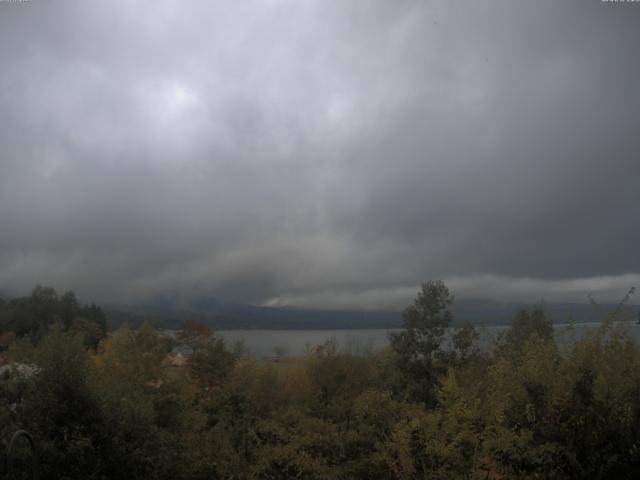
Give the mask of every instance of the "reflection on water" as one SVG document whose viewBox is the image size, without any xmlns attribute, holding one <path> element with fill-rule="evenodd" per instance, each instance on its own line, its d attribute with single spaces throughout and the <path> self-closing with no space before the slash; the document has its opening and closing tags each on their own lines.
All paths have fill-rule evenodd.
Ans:
<svg viewBox="0 0 640 480">
<path fill-rule="evenodd" d="M 239 340 L 243 342 L 252 357 L 266 357 L 288 355 L 302 355 L 313 346 L 321 344 L 332 338 L 336 340 L 341 350 L 357 354 L 364 354 L 381 350 L 388 345 L 387 333 L 392 330 L 382 329 L 358 329 L 342 330 L 221 330 L 216 333 L 222 336 L 230 347 Z M 560 341 L 570 341 L 574 338 L 579 338 L 585 333 L 599 327 L 600 323 L 575 324 L 572 329 L 566 324 L 555 324 L 556 338 Z M 480 337 L 480 343 L 482 347 L 489 347 L 501 332 L 505 331 L 509 327 L 503 326 L 479 327 Z M 632 324 L 628 326 L 636 339 L 640 341 L 640 325 Z"/>
</svg>

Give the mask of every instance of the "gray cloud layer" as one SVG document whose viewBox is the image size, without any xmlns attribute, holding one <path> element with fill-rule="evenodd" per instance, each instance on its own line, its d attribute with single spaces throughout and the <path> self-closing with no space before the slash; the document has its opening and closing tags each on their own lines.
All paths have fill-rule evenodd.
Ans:
<svg viewBox="0 0 640 480">
<path fill-rule="evenodd" d="M 53 284 L 99 300 L 121 301 L 158 294 L 209 295 L 255 303 L 372 308 L 401 306 L 411 298 L 420 279 L 445 277 L 461 295 L 523 298 L 583 299 L 587 291 L 615 299 L 640 278 L 640 180 L 639 5 L 576 1 L 479 2 L 419 1 L 74 2 L 33 0 L 25 3 L 0 3 L 0 226 L 0 288 L 22 292 L 37 282 Z"/>
</svg>

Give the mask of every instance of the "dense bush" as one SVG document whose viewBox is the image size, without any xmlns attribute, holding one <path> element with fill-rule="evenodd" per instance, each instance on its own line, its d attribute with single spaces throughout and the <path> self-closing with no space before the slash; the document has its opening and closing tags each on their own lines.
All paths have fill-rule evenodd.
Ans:
<svg viewBox="0 0 640 480">
<path fill-rule="evenodd" d="M 558 479 L 637 478 L 640 473 L 640 351 L 631 336 L 627 324 L 611 319 L 576 341 L 569 332 L 554 338 L 552 326 L 540 310 L 518 313 L 511 328 L 491 349 L 482 351 L 473 346 L 478 334 L 468 325 L 455 333 L 452 350 L 442 350 L 442 332 L 451 318 L 446 312 L 450 296 L 440 285 L 427 285 L 419 297 L 421 311 L 408 309 L 406 337 L 398 336 L 387 351 L 362 356 L 344 352 L 331 340 L 301 358 L 285 358 L 276 362 L 234 357 L 219 338 L 205 328 L 188 323 L 177 339 L 189 347 L 188 361 L 182 366 L 170 362 L 172 342 L 147 325 L 135 330 L 124 326 L 101 340 L 97 348 L 86 342 L 86 333 L 54 321 L 42 336 L 20 332 L 7 351 L 12 360 L 29 368 L 5 370 L 0 386 L 0 418 L 4 436 L 19 427 L 32 431 L 41 447 L 44 478 L 53 479 L 374 479 L 472 479 L 541 478 Z"/>
</svg>

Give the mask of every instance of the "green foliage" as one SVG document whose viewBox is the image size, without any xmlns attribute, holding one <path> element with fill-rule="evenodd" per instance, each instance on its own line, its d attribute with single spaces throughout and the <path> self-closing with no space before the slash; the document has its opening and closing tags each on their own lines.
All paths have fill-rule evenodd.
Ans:
<svg viewBox="0 0 640 480">
<path fill-rule="evenodd" d="M 521 348 L 532 335 L 535 335 L 542 339 L 548 340 L 553 338 L 553 326 L 550 320 L 546 316 L 542 308 L 535 308 L 530 314 L 527 309 L 523 309 L 518 312 L 513 321 L 510 329 L 507 333 L 505 340 L 512 347 L 517 348 Z"/>
<path fill-rule="evenodd" d="M 435 391 L 442 368 L 436 362 L 446 329 L 450 325 L 452 318 L 449 308 L 453 301 L 453 297 L 444 283 L 438 280 L 424 282 L 413 304 L 406 309 L 403 314 L 403 331 L 390 333 L 389 337 L 392 348 L 396 354 L 398 367 L 404 374 L 406 382 L 406 391 L 411 398 L 425 402 L 428 406 L 433 406 L 435 401 Z"/>
<path fill-rule="evenodd" d="M 462 327 L 457 328 L 453 334 L 452 339 L 452 344 L 453 350 L 460 362 L 465 362 L 472 356 L 477 356 L 478 351 L 476 346 L 480 336 L 475 326 L 469 323 L 465 323 Z"/>
<path fill-rule="evenodd" d="M 87 345 L 95 348 L 106 335 L 107 329 L 107 318 L 101 309 L 94 305 L 80 305 L 72 291 L 59 296 L 53 288 L 37 285 L 29 297 L 16 298 L 0 304 L 0 334 L 4 332 L 12 332 L 19 338 L 25 337 L 36 343 L 45 336 L 54 324 L 61 324 L 63 331 L 76 331 L 82 334 L 83 341 Z"/>
<path fill-rule="evenodd" d="M 12 424 L 28 430 L 38 439 L 45 478 L 95 478 L 100 468 L 101 447 L 100 440 L 92 437 L 92 432 L 99 430 L 102 421 L 98 398 L 89 383 L 90 358 L 81 335 L 64 332 L 61 325 L 54 325 L 36 348 L 11 352 L 24 368 L 16 372 L 8 386 L 13 391 L 8 395 L 3 391 L 3 400 L 11 402 L 14 415 Z"/>
<path fill-rule="evenodd" d="M 331 340 L 310 350 L 306 357 L 264 361 L 236 357 L 215 334 L 196 324 L 187 324 L 178 341 L 189 346 L 186 365 L 172 363 L 172 342 L 147 324 L 136 330 L 124 326 L 101 340 L 97 348 L 89 344 L 78 320 L 65 324 L 63 316 L 48 326 L 37 341 L 26 332 L 11 342 L 6 354 L 12 363 L 0 371 L 0 426 L 4 438 L 20 427 L 30 430 L 41 446 L 44 479 L 312 479 L 632 479 L 640 476 L 640 351 L 626 324 L 611 316 L 602 326 L 579 339 L 561 343 L 542 312 L 520 312 L 498 346 L 482 353 L 474 346 L 479 334 L 470 325 L 454 330 L 449 352 L 444 345 L 452 297 L 441 282 L 426 283 L 413 306 L 405 311 L 405 331 L 392 338 L 392 347 L 377 354 L 359 355 L 339 350 Z M 38 291 L 36 297 L 58 313 L 59 300 L 49 291 Z M 54 319 L 46 309 L 39 314 Z M 70 296 L 64 302 L 74 310 Z"/>
<path fill-rule="evenodd" d="M 234 354 L 226 350 L 225 341 L 221 338 L 215 338 L 210 341 L 193 352 L 189 359 L 188 365 L 192 374 L 205 388 L 209 388 L 219 386 L 229 374 L 234 366 L 236 359 Z"/>
</svg>

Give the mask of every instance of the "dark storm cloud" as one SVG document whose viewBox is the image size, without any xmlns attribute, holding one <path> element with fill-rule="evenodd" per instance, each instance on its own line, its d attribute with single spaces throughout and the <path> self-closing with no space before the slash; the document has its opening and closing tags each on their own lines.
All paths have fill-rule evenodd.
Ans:
<svg viewBox="0 0 640 480">
<path fill-rule="evenodd" d="M 0 288 L 21 292 L 40 282 L 77 290 L 81 295 L 102 300 L 124 301 L 156 294 L 207 295 L 256 303 L 373 308 L 404 305 L 424 278 L 444 277 L 461 295 L 519 298 L 581 299 L 587 292 L 616 297 L 640 278 L 640 245 L 639 73 L 640 8 L 635 5 L 594 2 L 288 2 L 46 2 L 0 3 L 0 225 Z"/>
</svg>

